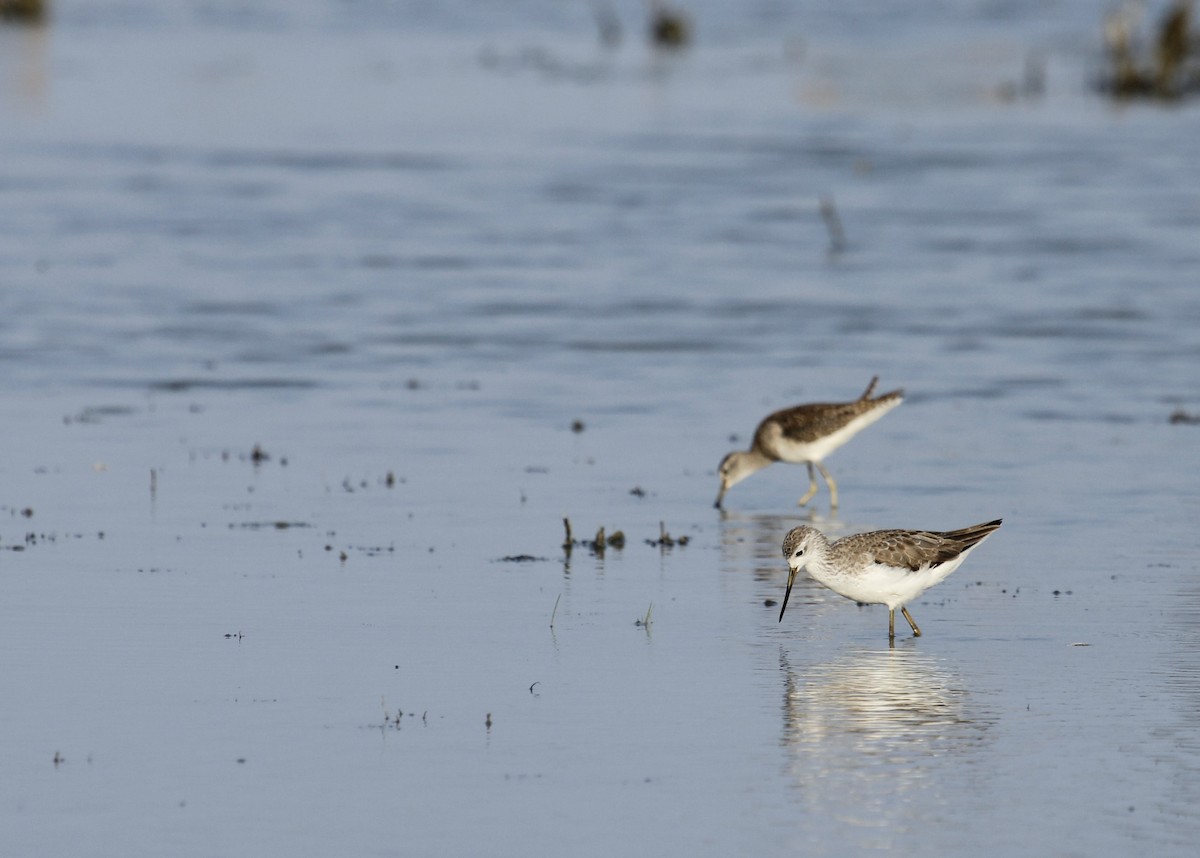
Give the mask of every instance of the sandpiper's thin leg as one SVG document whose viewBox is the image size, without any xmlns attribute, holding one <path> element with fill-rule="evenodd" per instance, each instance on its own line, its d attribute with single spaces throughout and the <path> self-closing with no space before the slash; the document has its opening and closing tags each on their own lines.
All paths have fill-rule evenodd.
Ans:
<svg viewBox="0 0 1200 858">
<path fill-rule="evenodd" d="M 814 472 L 813 463 L 807 463 L 810 480 L 810 487 L 803 497 L 798 502 L 798 506 L 803 506 L 814 497 L 818 490 L 818 486 Z"/>
<path fill-rule="evenodd" d="M 895 636 L 894 631 L 894 609 L 889 611 L 889 641 L 893 641 Z"/>
<path fill-rule="evenodd" d="M 908 622 L 912 629 L 915 637 L 919 637 L 922 634 L 919 628 L 905 607 L 901 608 L 904 617 Z"/>
<path fill-rule="evenodd" d="M 835 482 L 827 470 L 821 462 L 816 462 L 816 466 L 820 471 L 829 486 L 831 495 L 831 509 L 838 509 L 838 502 L 837 487 Z"/>
</svg>

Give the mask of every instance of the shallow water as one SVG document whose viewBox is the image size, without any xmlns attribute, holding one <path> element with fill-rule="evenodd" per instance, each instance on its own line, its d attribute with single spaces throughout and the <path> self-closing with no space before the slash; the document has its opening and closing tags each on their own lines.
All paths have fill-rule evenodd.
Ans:
<svg viewBox="0 0 1200 858">
<path fill-rule="evenodd" d="M 1200 413 L 1198 110 L 1109 105 L 1089 89 L 1099 22 L 1091 5 L 907 4 L 889 20 L 857 21 L 840 7 L 763 4 L 744 14 L 696 2 L 697 44 L 681 55 L 654 55 L 635 35 L 640 5 L 618 4 L 626 40 L 602 50 L 586 5 L 305 3 L 60 5 L 45 31 L 0 30 L 0 380 L 7 404 L 0 472 L 1 838 L 10 854 L 276 854 L 665 853 L 858 854 L 894 848 L 937 854 L 1188 854 L 1200 831 L 1197 426 L 1167 422 L 1173 410 Z M 1003 516 L 1006 525 L 957 572 L 911 607 L 926 635 L 886 647 L 886 614 L 800 581 L 782 624 L 782 534 L 805 519 L 834 535 L 885 526 L 950 528 Z M 876 373 L 907 402 L 830 459 L 843 508 L 795 509 L 805 471 L 777 465 L 731 490 L 724 514 L 713 510 L 716 462 L 770 410 L 798 401 L 853 399 Z M 580 538 L 623 529 L 624 549 L 562 551 L 564 516 Z M 1009 99 L 1031 50 L 1045 54 L 1046 92 Z M 833 197 L 847 242 L 835 253 L 817 208 Z M 663 526 L 687 545 L 652 547 Z"/>
</svg>

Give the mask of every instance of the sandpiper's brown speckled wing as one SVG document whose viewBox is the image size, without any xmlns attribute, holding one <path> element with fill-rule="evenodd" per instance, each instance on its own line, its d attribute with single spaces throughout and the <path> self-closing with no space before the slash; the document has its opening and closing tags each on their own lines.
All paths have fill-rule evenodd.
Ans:
<svg viewBox="0 0 1200 858">
<path fill-rule="evenodd" d="M 845 548 L 872 554 L 876 562 L 916 571 L 927 565 L 934 567 L 951 560 L 980 541 L 1001 526 L 1001 519 L 949 532 L 893 530 L 877 532 L 848 537 L 838 542 L 845 543 Z"/>
<path fill-rule="evenodd" d="M 765 418 L 756 430 L 755 440 L 759 443 L 767 442 L 768 425 L 777 424 L 783 437 L 798 442 L 811 443 L 834 433 L 860 415 L 874 410 L 886 402 L 903 396 L 903 390 L 896 390 L 872 399 L 864 399 L 843 403 L 815 403 L 796 406 L 778 411 Z"/>
</svg>

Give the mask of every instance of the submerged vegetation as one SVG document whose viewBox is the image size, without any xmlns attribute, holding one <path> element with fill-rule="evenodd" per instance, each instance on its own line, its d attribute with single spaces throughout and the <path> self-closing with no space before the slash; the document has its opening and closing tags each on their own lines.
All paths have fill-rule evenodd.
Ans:
<svg viewBox="0 0 1200 858">
<path fill-rule="evenodd" d="M 624 549 L 625 545 L 625 536 L 622 530 L 616 530 L 608 536 L 603 525 L 599 528 L 594 539 L 589 539 L 578 540 L 573 538 L 571 525 L 569 518 L 564 518 L 563 522 L 565 530 L 565 539 L 562 547 L 569 558 L 573 547 L 580 546 L 585 547 L 597 555 L 603 557 L 606 548 Z"/>
</svg>

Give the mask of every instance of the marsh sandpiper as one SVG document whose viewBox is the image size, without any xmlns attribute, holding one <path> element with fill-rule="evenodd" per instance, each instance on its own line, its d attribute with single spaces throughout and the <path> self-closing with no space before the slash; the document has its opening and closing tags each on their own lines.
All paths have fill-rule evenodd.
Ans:
<svg viewBox="0 0 1200 858">
<path fill-rule="evenodd" d="M 830 543 L 823 533 L 809 526 L 797 526 L 787 534 L 783 543 L 783 554 L 789 566 L 789 576 L 779 620 L 783 617 L 797 573 L 804 568 L 812 578 L 840 595 L 864 604 L 885 604 L 889 611 L 889 641 L 894 640 L 894 609 L 899 608 L 917 637 L 922 633 L 905 606 L 952 573 L 975 547 L 1001 526 L 1001 519 L 956 530 L 945 532 L 910 530 L 886 530 L 851 535 Z"/>
<path fill-rule="evenodd" d="M 777 461 L 807 465 L 810 482 L 809 489 L 797 504 L 803 507 L 819 491 L 813 467 L 820 471 L 830 489 L 832 510 L 838 507 L 837 485 L 823 464 L 823 460 L 863 429 L 903 402 L 903 390 L 897 390 L 871 398 L 879 377 L 874 377 L 862 395 L 857 400 L 841 403 L 817 403 L 800 405 L 778 411 L 764 418 L 757 427 L 750 450 L 730 452 L 721 462 L 718 471 L 721 481 L 719 493 L 713 506 L 720 508 L 725 494 L 731 487 L 757 471 Z"/>
</svg>

